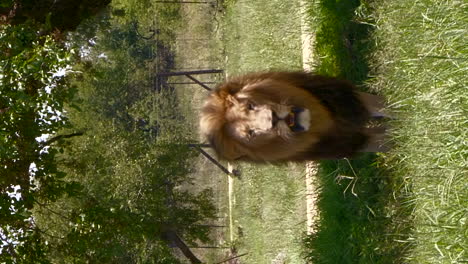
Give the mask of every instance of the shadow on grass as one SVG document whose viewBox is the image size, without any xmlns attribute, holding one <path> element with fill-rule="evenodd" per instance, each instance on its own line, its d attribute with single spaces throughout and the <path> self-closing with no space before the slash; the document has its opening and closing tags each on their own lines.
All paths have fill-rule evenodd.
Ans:
<svg viewBox="0 0 468 264">
<path fill-rule="evenodd" d="M 368 77 L 369 67 L 365 58 L 372 48 L 372 44 L 369 39 L 369 35 L 372 31 L 372 26 L 363 22 L 354 16 L 355 10 L 362 8 L 359 0 L 345 0 L 329 1 L 325 0 L 320 2 L 319 27 L 316 33 L 316 52 L 321 56 L 325 56 L 319 59 L 318 73 L 326 75 L 344 78 L 352 81 L 356 84 L 362 84 Z"/>
<path fill-rule="evenodd" d="M 309 250 L 308 258 L 313 264 L 322 263 L 402 263 L 406 252 L 409 248 L 404 244 L 395 243 L 396 238 L 403 240 L 407 237 L 398 237 L 402 234 L 408 234 L 410 227 L 407 220 L 408 210 L 402 210 L 398 200 L 394 198 L 393 192 L 394 186 L 400 185 L 391 178 L 387 172 L 377 167 L 375 163 L 377 157 L 373 154 L 364 154 L 356 160 L 323 161 L 320 165 L 319 176 L 320 193 L 317 203 L 320 213 L 320 219 L 317 224 L 317 233 L 306 238 L 305 245 Z"/>
<path fill-rule="evenodd" d="M 403 208 L 401 196 L 394 193 L 401 183 L 388 172 L 378 167 L 378 157 L 374 154 L 363 154 L 354 160 L 321 161 L 318 179 L 320 191 L 317 203 L 320 216 L 316 224 L 317 233 L 309 236 L 304 240 L 307 252 L 305 257 L 314 264 L 323 263 L 403 263 L 406 254 L 410 248 L 405 242 L 410 234 L 411 222 L 407 220 L 412 208 Z M 360 86 L 368 79 L 369 67 L 366 57 L 373 49 L 371 35 L 373 27 L 365 21 L 365 15 L 357 16 L 356 14 L 368 12 L 364 1 L 354 0 L 323 0 L 313 6 L 317 10 L 312 12 L 318 22 L 316 36 L 317 73 L 348 79 Z"/>
</svg>

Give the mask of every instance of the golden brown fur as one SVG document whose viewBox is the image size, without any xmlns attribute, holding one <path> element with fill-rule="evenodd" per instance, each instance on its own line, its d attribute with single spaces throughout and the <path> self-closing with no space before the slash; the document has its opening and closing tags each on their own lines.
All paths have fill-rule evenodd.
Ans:
<svg viewBox="0 0 468 264">
<path fill-rule="evenodd" d="M 364 148 L 369 140 L 365 125 L 369 117 L 369 110 L 354 90 L 353 86 L 347 82 L 321 76 L 298 72 L 271 72 L 245 75 L 231 80 L 220 85 L 209 95 L 202 109 L 200 121 L 200 127 L 201 131 L 221 158 L 229 160 L 245 160 L 263 162 L 313 160 L 347 157 Z"/>
</svg>

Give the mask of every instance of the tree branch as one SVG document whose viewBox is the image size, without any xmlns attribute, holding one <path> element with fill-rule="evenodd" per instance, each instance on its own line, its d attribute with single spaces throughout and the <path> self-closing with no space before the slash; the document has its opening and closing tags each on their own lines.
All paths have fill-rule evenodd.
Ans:
<svg viewBox="0 0 468 264">
<path fill-rule="evenodd" d="M 42 143 L 43 146 L 47 146 L 53 143 L 62 139 L 70 138 L 73 137 L 77 136 L 81 136 L 85 133 L 83 132 L 75 132 L 75 133 L 64 135 L 59 135 L 52 138 Z"/>
</svg>

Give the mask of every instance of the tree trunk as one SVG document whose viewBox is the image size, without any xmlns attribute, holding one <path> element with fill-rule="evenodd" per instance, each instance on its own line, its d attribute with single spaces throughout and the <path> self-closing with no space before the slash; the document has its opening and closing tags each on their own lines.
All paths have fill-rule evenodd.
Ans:
<svg viewBox="0 0 468 264">
<path fill-rule="evenodd" d="M 184 256 L 188 258 L 192 264 L 200 264 L 203 262 L 197 258 L 190 249 L 185 243 L 177 234 L 175 231 L 170 230 L 165 232 L 164 231 L 164 236 L 181 250 L 184 255 Z"/>
</svg>

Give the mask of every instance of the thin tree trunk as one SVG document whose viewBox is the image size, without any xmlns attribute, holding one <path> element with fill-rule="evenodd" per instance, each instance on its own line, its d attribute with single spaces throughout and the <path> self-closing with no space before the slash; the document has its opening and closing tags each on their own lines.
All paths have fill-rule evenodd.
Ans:
<svg viewBox="0 0 468 264">
<path fill-rule="evenodd" d="M 164 235 L 165 235 L 168 240 L 173 243 L 181 250 L 184 255 L 184 256 L 188 258 L 192 264 L 200 264 L 203 262 L 202 261 L 198 259 L 190 249 L 185 243 L 177 234 L 175 231 L 169 230 L 170 231 L 166 231 Z"/>
</svg>

